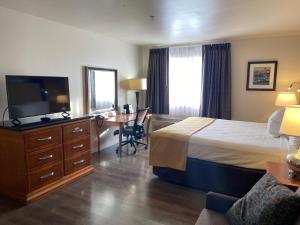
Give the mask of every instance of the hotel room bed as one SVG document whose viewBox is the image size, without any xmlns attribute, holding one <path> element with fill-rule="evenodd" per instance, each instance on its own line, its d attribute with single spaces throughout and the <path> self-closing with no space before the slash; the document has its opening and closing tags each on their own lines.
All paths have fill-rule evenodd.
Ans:
<svg viewBox="0 0 300 225">
<path fill-rule="evenodd" d="M 267 123 L 261 123 L 238 121 L 217 119 L 210 125 L 192 135 L 189 141 L 188 154 L 189 157 L 225 164 L 237 166 L 245 168 L 266 170 L 265 166 L 267 161 L 281 162 L 287 153 L 284 150 L 288 141 L 283 138 L 275 138 L 267 133 Z"/>
<path fill-rule="evenodd" d="M 254 184 L 258 181 L 265 172 L 265 166 L 267 161 L 272 161 L 279 162 L 283 160 L 286 154 L 286 149 L 288 145 L 288 141 L 285 137 L 279 138 L 275 138 L 267 133 L 267 124 L 260 123 L 226 120 L 217 119 L 207 126 L 193 134 L 189 139 L 187 155 L 186 167 L 185 171 L 164 167 L 154 166 L 153 169 L 154 174 L 168 181 L 179 184 L 207 191 L 213 191 L 236 196 L 238 197 L 242 196 L 249 191 Z"/>
</svg>

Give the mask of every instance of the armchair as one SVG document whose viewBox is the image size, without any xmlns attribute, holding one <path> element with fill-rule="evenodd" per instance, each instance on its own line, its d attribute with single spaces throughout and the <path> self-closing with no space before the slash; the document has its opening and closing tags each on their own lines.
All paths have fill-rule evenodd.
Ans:
<svg viewBox="0 0 300 225">
<path fill-rule="evenodd" d="M 206 197 L 206 208 L 202 210 L 202 211 L 195 225 L 229 225 L 225 217 L 225 214 L 228 210 L 238 199 L 238 198 L 231 196 L 226 195 L 212 192 L 208 192 Z"/>
<path fill-rule="evenodd" d="M 231 207 L 239 198 L 222 194 L 212 192 L 208 192 L 206 196 L 206 208 L 202 210 L 202 211 L 195 225 L 229 225 L 225 217 L 226 212 L 231 208 Z M 299 217 L 295 225 L 300 225 L 300 215 Z M 299 189 L 295 191 L 300 194 L 300 188 L 297 188 Z"/>
</svg>

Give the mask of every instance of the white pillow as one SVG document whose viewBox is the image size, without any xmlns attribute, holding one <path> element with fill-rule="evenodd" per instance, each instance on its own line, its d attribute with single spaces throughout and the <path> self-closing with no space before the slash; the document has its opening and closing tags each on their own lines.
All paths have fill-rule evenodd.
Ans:
<svg viewBox="0 0 300 225">
<path fill-rule="evenodd" d="M 284 115 L 285 109 L 286 108 L 282 108 L 278 110 L 272 113 L 273 114 L 269 117 L 268 122 L 267 129 L 268 133 L 274 137 L 279 137 L 280 135 L 279 131 L 280 129 L 281 123 Z"/>
</svg>

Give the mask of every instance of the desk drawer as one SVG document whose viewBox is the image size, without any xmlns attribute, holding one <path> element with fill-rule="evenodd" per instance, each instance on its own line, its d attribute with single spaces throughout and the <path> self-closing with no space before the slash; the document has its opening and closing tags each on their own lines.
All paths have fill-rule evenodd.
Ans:
<svg viewBox="0 0 300 225">
<path fill-rule="evenodd" d="M 86 138 L 80 139 L 76 141 L 70 142 L 66 144 L 64 144 L 64 155 L 65 159 L 68 159 L 74 156 L 87 151 L 90 152 L 90 138 L 88 135 Z"/>
<path fill-rule="evenodd" d="M 28 164 L 28 168 L 29 170 L 36 169 L 56 163 L 58 163 L 62 161 L 62 146 L 58 146 L 58 147 L 51 148 L 47 148 L 40 151 L 38 151 L 32 152 L 28 154 L 28 161 L 27 159 Z"/>
<path fill-rule="evenodd" d="M 25 135 L 25 142 L 26 150 L 32 151 L 35 148 L 42 147 L 44 148 L 50 146 L 57 145 L 62 143 L 62 132 L 60 127 L 57 127 L 53 128 L 47 128 L 34 132 L 29 133 Z"/>
<path fill-rule="evenodd" d="M 62 163 L 59 163 L 52 166 L 39 170 L 29 174 L 29 190 L 32 191 L 39 188 L 58 180 L 63 177 L 63 168 Z"/>
<path fill-rule="evenodd" d="M 69 142 L 75 140 L 79 137 L 88 136 L 90 133 L 90 121 L 88 120 L 89 121 L 80 122 L 65 126 L 64 126 L 63 130 L 64 138 L 64 142 Z"/>
<path fill-rule="evenodd" d="M 91 161 L 91 157 L 90 152 L 89 152 L 82 155 L 77 156 L 71 159 L 65 160 L 65 175 L 71 174 L 72 173 L 89 165 L 90 165 Z"/>
</svg>

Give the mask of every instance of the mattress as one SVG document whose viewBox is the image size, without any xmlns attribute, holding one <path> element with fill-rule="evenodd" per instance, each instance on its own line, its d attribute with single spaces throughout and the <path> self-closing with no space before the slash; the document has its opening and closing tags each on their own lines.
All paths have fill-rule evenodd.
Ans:
<svg viewBox="0 0 300 225">
<path fill-rule="evenodd" d="M 188 157 L 219 163 L 254 169 L 261 169 L 266 170 L 266 161 L 283 162 L 288 151 L 288 141 L 286 137 L 275 138 L 267 133 L 267 124 L 261 123 L 238 121 L 217 119 L 209 126 L 193 134 L 189 140 L 188 153 Z"/>
</svg>

